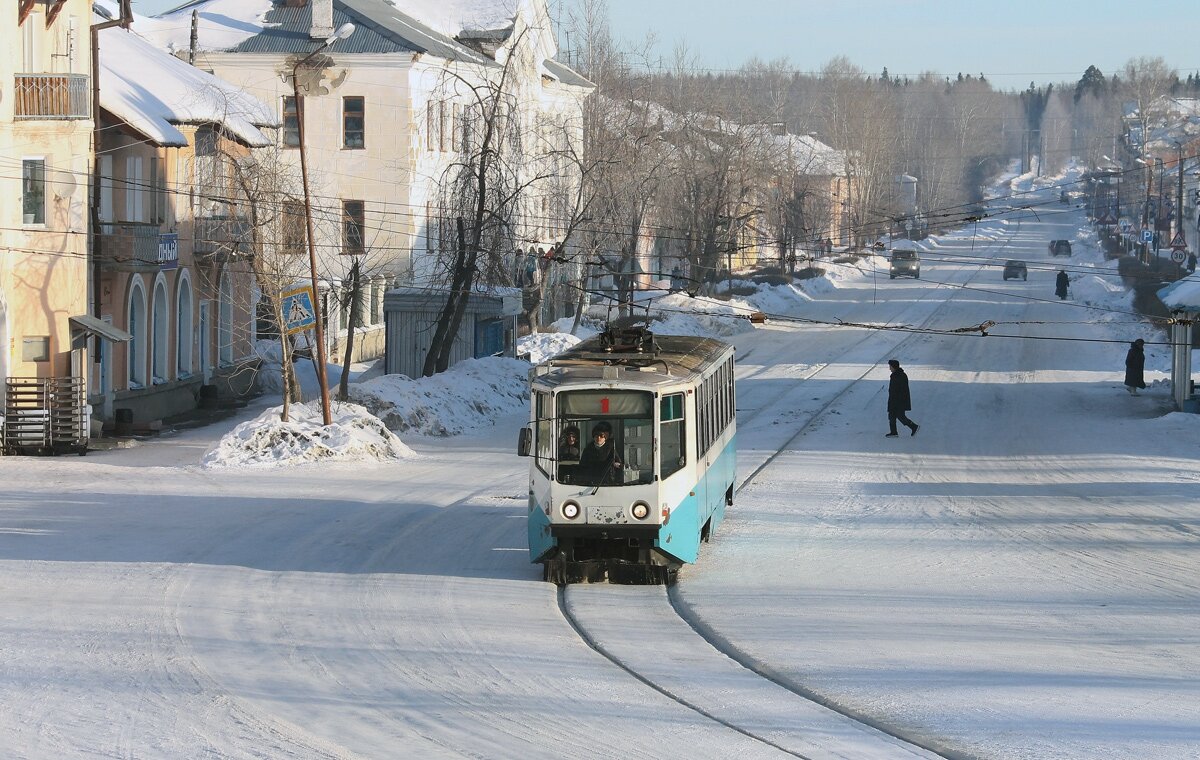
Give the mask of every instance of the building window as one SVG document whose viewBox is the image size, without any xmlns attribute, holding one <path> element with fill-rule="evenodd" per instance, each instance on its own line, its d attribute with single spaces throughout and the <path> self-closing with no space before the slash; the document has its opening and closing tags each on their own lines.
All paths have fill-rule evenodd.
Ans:
<svg viewBox="0 0 1200 760">
<path fill-rule="evenodd" d="M 300 143 L 299 111 L 296 98 L 291 96 L 285 96 L 283 100 L 283 147 L 298 147 Z"/>
<path fill-rule="evenodd" d="M 165 283 L 160 281 L 154 287 L 151 352 L 151 380 L 153 385 L 162 384 L 168 382 L 169 354 L 169 305 Z"/>
<path fill-rule="evenodd" d="M 445 153 L 448 149 L 447 141 L 449 121 L 447 113 L 447 103 L 443 100 L 439 105 L 439 150 Z"/>
<path fill-rule="evenodd" d="M 50 361 L 50 340 L 49 336 L 22 337 L 22 351 L 21 355 L 22 361 L 40 363 Z"/>
<path fill-rule="evenodd" d="M 145 222 L 144 207 L 145 185 L 142 178 L 143 166 L 142 156 L 130 156 L 126 158 L 125 177 L 125 206 L 123 220 L 131 222 Z"/>
<path fill-rule="evenodd" d="M 233 362 L 233 291 L 231 279 L 228 272 L 224 272 L 221 277 L 218 292 L 218 313 L 217 336 L 218 361 L 221 367 L 231 366 Z"/>
<path fill-rule="evenodd" d="M 304 205 L 302 201 L 289 200 L 283 202 L 281 209 L 281 242 L 282 252 L 287 255 L 302 255 L 305 251 L 306 239 L 306 219 Z"/>
<path fill-rule="evenodd" d="M 150 157 L 150 191 L 152 195 L 150 201 L 150 223 L 161 224 L 167 223 L 167 193 L 165 171 L 165 162 L 156 157 Z"/>
<path fill-rule="evenodd" d="M 356 255 L 364 253 L 364 236 L 363 232 L 365 227 L 364 208 L 364 202 L 356 200 L 345 200 L 343 204 L 343 255 Z"/>
<path fill-rule="evenodd" d="M 46 221 L 45 176 L 45 159 L 27 159 L 22 162 L 23 169 L 22 180 L 23 224 L 30 225 L 43 225 Z"/>
<path fill-rule="evenodd" d="M 146 310 L 146 297 L 140 279 L 135 279 L 130 287 L 127 317 L 127 325 L 131 338 L 127 345 L 128 371 L 128 388 L 143 388 L 146 384 L 147 315 Z"/>
<path fill-rule="evenodd" d="M 186 270 L 180 269 L 177 300 L 176 335 L 177 377 L 186 377 L 191 374 L 193 367 L 192 361 L 193 345 L 193 302 L 191 284 Z"/>
<path fill-rule="evenodd" d="M 361 149 L 365 147 L 365 99 L 361 97 L 344 97 L 343 102 L 343 147 L 347 149 Z"/>
</svg>

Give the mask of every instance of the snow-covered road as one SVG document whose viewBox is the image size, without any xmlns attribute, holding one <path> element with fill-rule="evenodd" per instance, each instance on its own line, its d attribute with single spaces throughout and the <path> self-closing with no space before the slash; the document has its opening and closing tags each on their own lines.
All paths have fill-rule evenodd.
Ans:
<svg viewBox="0 0 1200 760">
<path fill-rule="evenodd" d="M 597 652 L 572 628 L 525 552 L 525 462 L 512 455 L 519 418 L 503 418 L 483 434 L 444 440 L 407 440 L 421 458 L 385 464 L 321 464 L 288 469 L 207 470 L 197 462 L 228 426 L 201 429 L 136 448 L 61 459 L 0 458 L 0 756 L 19 758 L 543 758 L 914 757 L 923 751 L 796 700 L 799 691 L 954 758 L 1196 758 L 1200 753 L 1200 512 L 1196 416 L 1170 414 L 1167 388 L 1131 398 L 1119 387 L 1126 340 L 1161 338 L 1133 316 L 1053 301 L 1054 271 L 1070 266 L 1080 299 L 1090 267 L 1106 266 L 1084 235 L 1081 210 L 1054 206 L 1011 212 L 929 245 L 918 281 L 851 273 L 792 316 L 945 330 L 996 321 L 989 338 L 779 322 L 738 336 L 740 478 L 750 478 L 700 563 L 683 571 L 674 594 L 703 633 L 784 685 L 761 679 L 722 655 L 673 613 L 663 589 L 574 588 L 568 601 L 597 644 L 670 693 L 650 687 Z M 885 440 L 886 359 L 900 358 L 911 376 L 919 436 Z M 1029 262 L 1029 281 L 1001 281 L 999 266 L 1010 257 Z M 1076 256 L 1051 261 L 1045 243 L 1054 237 L 1076 240 Z M 1167 347 L 1150 345 L 1151 368 L 1162 369 Z"/>
</svg>

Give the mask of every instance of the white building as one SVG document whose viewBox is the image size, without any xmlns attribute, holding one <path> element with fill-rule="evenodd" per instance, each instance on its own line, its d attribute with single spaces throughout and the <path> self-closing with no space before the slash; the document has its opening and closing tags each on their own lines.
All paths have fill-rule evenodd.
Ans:
<svg viewBox="0 0 1200 760">
<path fill-rule="evenodd" d="M 452 224 L 443 206 L 449 170 L 462 158 L 463 135 L 477 117 L 479 87 L 503 78 L 516 115 L 528 132 L 526 177 L 567 173 L 567 167 L 553 167 L 553 148 L 569 140 L 582 141 L 582 101 L 591 89 L 586 80 L 553 59 L 558 49 L 544 0 L 199 0 L 161 17 L 145 21 L 143 31 L 180 56 L 191 55 L 194 18 L 195 63 L 274 106 L 284 124 L 278 149 L 288 157 L 299 153 L 298 111 L 293 94 L 293 69 L 312 52 L 322 51 L 305 65 L 300 81 L 305 146 L 323 278 L 335 289 L 344 288 L 352 260 L 358 259 L 371 284 L 364 299 L 366 328 L 356 339 L 356 358 L 378 356 L 383 350 L 383 288 L 397 283 L 434 288 L 446 286 L 436 262 L 451 243 Z M 534 182 L 524 189 L 523 211 L 515 239 L 533 245 L 554 243 L 556 228 L 550 182 Z M 346 315 L 334 299 L 326 299 L 332 356 L 339 356 L 345 341 Z M 354 32 L 321 48 L 329 36 L 349 22 Z"/>
</svg>

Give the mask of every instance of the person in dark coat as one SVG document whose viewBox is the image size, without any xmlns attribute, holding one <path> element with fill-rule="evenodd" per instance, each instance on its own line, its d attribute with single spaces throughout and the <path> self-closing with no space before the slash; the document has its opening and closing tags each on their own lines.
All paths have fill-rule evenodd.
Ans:
<svg viewBox="0 0 1200 760">
<path fill-rule="evenodd" d="M 581 452 L 579 442 L 579 429 L 573 425 L 566 427 L 559 442 L 558 455 L 559 461 L 576 461 L 580 459 Z"/>
<path fill-rule="evenodd" d="M 888 361 L 891 371 L 887 407 L 889 427 L 890 432 L 884 437 L 898 437 L 896 422 L 900 422 L 911 430 L 911 436 L 915 436 L 920 426 L 909 419 L 906 414 L 912 407 L 908 379 L 898 360 L 893 359 Z"/>
<path fill-rule="evenodd" d="M 580 460 L 580 465 L 598 473 L 605 473 L 610 469 L 620 469 L 622 465 L 617 455 L 616 448 L 611 436 L 612 426 L 606 421 L 601 421 L 595 425 L 592 431 L 592 441 L 584 448 Z"/>
<path fill-rule="evenodd" d="M 1145 359 L 1143 346 L 1145 341 L 1139 338 L 1132 343 L 1125 360 L 1126 373 L 1124 383 L 1131 395 L 1139 395 L 1137 390 L 1147 388 L 1144 379 L 1144 367 Z"/>
<path fill-rule="evenodd" d="M 1065 300 L 1067 298 L 1069 285 L 1069 277 L 1065 270 L 1060 270 L 1056 278 L 1056 294 L 1061 300 Z"/>
</svg>

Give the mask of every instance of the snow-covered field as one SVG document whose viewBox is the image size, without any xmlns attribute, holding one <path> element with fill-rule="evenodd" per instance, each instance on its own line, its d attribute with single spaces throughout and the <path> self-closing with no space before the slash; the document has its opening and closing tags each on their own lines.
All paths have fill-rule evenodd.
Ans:
<svg viewBox="0 0 1200 760">
<path fill-rule="evenodd" d="M 1200 472 L 1200 416 L 1172 413 L 1163 333 L 1135 315 L 1112 263 L 1103 261 L 1080 210 L 1055 204 L 1019 208 L 1057 196 L 1051 179 L 1010 175 L 989 201 L 995 213 L 963 230 L 921 242 L 923 279 L 889 281 L 881 257 L 828 267 L 827 277 L 719 303 L 672 295 L 654 301 L 664 329 L 720 335 L 737 345 L 740 490 L 722 530 L 668 596 L 661 587 L 572 587 L 564 601 L 603 649 L 640 675 L 618 668 L 579 637 L 525 551 L 527 461 L 514 456 L 516 432 L 527 415 L 522 386 L 529 364 L 510 360 L 472 361 L 441 378 L 418 381 L 363 375 L 351 397 L 393 428 L 373 427 L 364 408 L 340 406 L 338 431 L 321 435 L 306 408 L 286 427 L 261 406 L 238 420 L 84 458 L 0 458 L 0 756 L 7 758 L 775 758 L 1200 758 Z M 910 372 L 919 436 L 885 440 L 886 359 L 895 357 Z M 1127 342 L 1146 338 L 1148 391 L 1131 398 L 1120 386 Z M 572 343 L 559 332 L 522 348 L 543 357 Z M 1002 281 L 1000 268 L 1009 257 L 1028 262 L 1029 281 Z M 1045 244 L 1056 237 L 1074 241 L 1071 259 L 1050 259 Z M 1072 300 L 1053 298 L 1057 270 L 1072 275 Z M 771 682 L 719 654 L 697 630 L 750 667 L 773 676 Z M 990 321 L 989 335 L 949 332 Z M 765 326 L 744 319 L 754 309 L 770 315 Z M 893 737 L 853 724 L 846 715 L 864 719 Z"/>
</svg>

